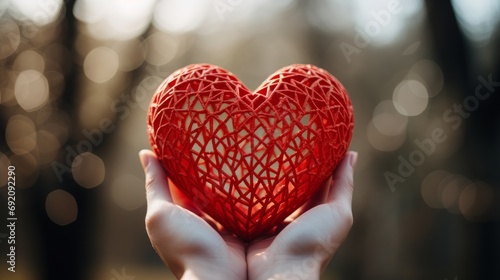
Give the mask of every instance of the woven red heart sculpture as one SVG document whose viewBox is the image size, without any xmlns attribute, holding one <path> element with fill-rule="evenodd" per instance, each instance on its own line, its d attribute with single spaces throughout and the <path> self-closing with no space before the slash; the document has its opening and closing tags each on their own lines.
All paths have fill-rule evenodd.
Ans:
<svg viewBox="0 0 500 280">
<path fill-rule="evenodd" d="M 342 84 L 326 71 L 311 65 L 290 65 L 273 74 L 253 93 L 231 73 L 219 67 L 206 64 L 199 64 L 185 67 L 173 73 L 160 86 L 153 97 L 148 114 L 148 132 L 151 145 L 173 183 L 203 211 L 246 242 L 250 241 L 269 231 L 307 201 L 324 184 L 346 152 L 352 136 L 353 126 L 353 109 L 347 93 Z"/>
</svg>

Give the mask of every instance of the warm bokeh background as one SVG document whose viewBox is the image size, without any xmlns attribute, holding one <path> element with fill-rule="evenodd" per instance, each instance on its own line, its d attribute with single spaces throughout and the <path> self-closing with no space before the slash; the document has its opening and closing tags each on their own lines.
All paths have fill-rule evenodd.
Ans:
<svg viewBox="0 0 500 280">
<path fill-rule="evenodd" d="M 0 220 L 6 224 L 7 202 L 6 174 L 9 164 L 17 168 L 17 265 L 15 274 L 6 271 L 7 229 L 0 226 L 0 279 L 103 279 L 171 279 L 171 274 L 152 250 L 144 229 L 145 201 L 143 185 L 144 178 L 137 156 L 138 151 L 149 146 L 145 129 L 146 108 L 157 85 L 173 71 L 190 63 L 207 62 L 222 66 L 236 74 L 251 88 L 257 87 L 263 79 L 279 68 L 294 63 L 312 63 L 333 73 L 348 89 L 355 108 L 356 126 L 351 148 L 360 153 L 355 179 L 354 210 L 355 223 L 350 235 L 325 272 L 323 279 L 500 279 L 499 197 L 500 177 L 500 84 L 491 81 L 500 81 L 500 3 L 496 0 L 454 0 L 450 1 L 416 0 L 329 1 L 197 0 L 83 0 L 75 1 L 0 0 Z M 419 150 L 419 143 L 429 143 L 434 135 L 436 141 L 426 154 Z"/>
</svg>

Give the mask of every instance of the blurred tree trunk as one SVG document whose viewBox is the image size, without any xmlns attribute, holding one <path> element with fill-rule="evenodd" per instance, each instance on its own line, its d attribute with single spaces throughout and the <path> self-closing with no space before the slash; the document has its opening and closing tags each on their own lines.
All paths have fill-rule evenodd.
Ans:
<svg viewBox="0 0 500 280">
<path fill-rule="evenodd" d="M 36 187 L 31 189 L 33 193 L 35 211 L 32 212 L 40 235 L 37 241 L 40 246 L 40 252 L 38 261 L 41 279 L 51 280 L 56 279 L 68 279 L 81 280 L 90 279 L 91 269 L 97 254 L 91 254 L 95 249 L 95 234 L 93 230 L 98 219 L 98 196 L 99 190 L 86 190 L 76 183 L 70 173 L 66 173 L 61 183 L 55 178 L 54 171 L 50 167 L 40 171 L 53 176 L 41 176 Z M 76 198 L 78 206 L 78 216 L 74 222 L 65 226 L 60 226 L 54 223 L 48 218 L 45 208 L 45 199 L 50 192 L 60 188 L 70 193 Z M 75 103 L 76 73 L 77 71 L 74 66 L 65 78 L 65 87 L 59 109 L 65 111 L 71 117 L 71 123 L 78 123 L 78 108 Z M 61 42 L 72 52 L 77 32 L 76 21 L 73 14 L 74 1 L 67 1 L 66 6 L 66 12 L 62 24 L 63 28 Z M 65 157 L 65 147 L 77 144 L 79 139 L 73 126 L 69 139 L 61 148 L 61 155 Z"/>
<path fill-rule="evenodd" d="M 450 163 L 460 162 L 464 169 L 459 171 L 473 180 L 482 180 L 495 187 L 495 198 L 491 219 L 485 222 L 477 223 L 463 221 L 460 226 L 464 228 L 466 235 L 460 240 L 464 249 L 464 259 L 457 259 L 458 263 L 451 265 L 462 271 L 455 273 L 459 279 L 500 279 L 498 264 L 500 260 L 500 241 L 498 237 L 500 233 L 498 199 L 498 187 L 500 183 L 500 175 L 498 168 L 500 150 L 500 116 L 498 109 L 500 107 L 499 86 L 491 97 L 481 103 L 477 111 L 473 112 L 470 117 L 464 120 L 465 128 L 464 141 L 454 157 L 449 159 Z M 477 77 L 481 76 L 488 80 L 488 76 L 492 75 L 492 81 L 500 81 L 500 57 L 498 39 L 496 46 L 496 60 L 495 69 L 491 70 L 483 69 L 471 70 L 471 64 L 469 60 L 473 55 L 460 29 L 450 1 L 441 1 L 425 0 L 426 4 L 431 35 L 434 42 L 435 53 L 445 76 L 445 83 L 453 89 L 452 93 L 456 94 L 455 99 L 461 103 L 467 96 L 474 95 L 476 87 L 480 84 Z M 449 236 L 457 235 L 450 227 Z"/>
</svg>

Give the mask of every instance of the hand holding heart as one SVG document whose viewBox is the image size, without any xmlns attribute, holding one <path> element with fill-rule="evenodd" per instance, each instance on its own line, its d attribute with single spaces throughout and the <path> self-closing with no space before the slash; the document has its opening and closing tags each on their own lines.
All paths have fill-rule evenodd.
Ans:
<svg viewBox="0 0 500 280">
<path fill-rule="evenodd" d="M 168 265 L 173 274 L 179 279 L 198 279 L 231 280 L 246 279 L 246 263 L 245 248 L 242 242 L 230 234 L 219 233 L 215 230 L 204 220 L 189 210 L 181 206 L 174 204 L 165 172 L 154 154 L 148 150 L 144 150 L 139 154 L 146 176 L 146 191 L 147 203 L 146 228 L 153 247 L 164 263 Z"/>
<path fill-rule="evenodd" d="M 353 169 L 358 155 L 353 152 L 347 153 L 330 180 L 331 184 L 320 191 L 310 200 L 300 216 L 294 220 L 275 236 L 267 239 L 256 240 L 245 247 L 245 243 L 228 232 L 219 232 L 208 222 L 196 214 L 197 208 L 187 209 L 174 203 L 164 170 L 152 151 L 144 150 L 139 154 L 146 176 L 146 191 L 148 207 L 146 218 L 147 233 L 155 250 L 178 279 L 228 279 L 232 280 L 247 279 L 319 279 L 320 274 L 347 235 L 352 225 L 351 205 L 353 186 Z"/>
<path fill-rule="evenodd" d="M 353 109 L 346 90 L 334 77 L 324 70 L 311 65 L 294 65 L 280 69 L 263 82 L 254 92 L 249 91 L 234 75 L 217 66 L 202 64 L 188 66 L 173 73 L 160 86 L 153 97 L 148 114 L 148 134 L 153 151 L 141 151 L 140 156 L 145 171 L 148 208 L 145 224 L 153 246 L 178 279 L 319 279 L 319 275 L 346 236 L 352 224 L 351 202 L 352 196 L 352 175 L 357 153 L 346 153 L 353 131 Z"/>
</svg>

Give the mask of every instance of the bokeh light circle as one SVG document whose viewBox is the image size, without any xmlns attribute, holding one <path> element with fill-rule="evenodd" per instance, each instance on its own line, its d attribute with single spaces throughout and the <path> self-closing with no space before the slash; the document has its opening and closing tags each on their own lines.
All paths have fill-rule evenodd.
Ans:
<svg viewBox="0 0 500 280">
<path fill-rule="evenodd" d="M 156 32 L 148 37 L 144 42 L 146 46 L 147 50 L 146 61 L 150 64 L 158 66 L 167 64 L 169 62 L 175 57 L 178 49 L 178 45 L 177 41 L 170 36 L 166 34 L 160 32 Z"/>
<path fill-rule="evenodd" d="M 395 107 L 399 113 L 408 116 L 416 116 L 420 114 L 427 108 L 429 96 L 426 87 L 421 82 L 414 80 L 405 80 L 397 85 L 393 93 L 393 102 Z"/>
<path fill-rule="evenodd" d="M 105 167 L 104 163 L 101 158 L 94 154 L 89 152 L 85 152 L 75 157 L 72 163 L 72 171 L 73 177 L 78 184 L 85 188 L 92 188 L 96 187 L 101 184 L 104 180 L 105 176 Z"/>
<path fill-rule="evenodd" d="M 399 148 L 404 142 L 406 138 L 406 133 L 402 133 L 393 135 L 386 135 L 381 133 L 376 127 L 373 120 L 369 122 L 367 127 L 366 132 L 368 140 L 372 147 L 377 150 L 386 152 L 395 150 Z"/>
<path fill-rule="evenodd" d="M 49 98 L 49 85 L 47 80 L 45 76 L 41 73 L 35 70 L 27 70 L 20 73 L 16 80 L 15 87 L 15 96 L 18 103 L 25 111 L 29 112 L 34 111 L 40 108 L 46 104 Z"/>
<path fill-rule="evenodd" d="M 394 106 L 393 101 L 387 100 L 379 103 L 375 108 L 373 114 L 373 123 L 376 129 L 381 133 L 388 136 L 395 136 L 399 135 L 404 132 L 405 132 L 408 121 L 408 117 L 399 113 Z"/>
<path fill-rule="evenodd" d="M 15 115 L 10 118 L 7 124 L 5 135 L 7 144 L 13 153 L 18 154 L 25 154 L 31 151 L 35 148 L 37 139 L 36 128 L 34 123 L 28 117 L 21 115 Z"/>
<path fill-rule="evenodd" d="M 77 219 L 78 213 L 78 207 L 77 202 L 74 196 L 67 192 L 61 189 L 58 189 L 51 192 L 47 195 L 45 203 L 45 207 L 48 217 L 56 224 L 63 226 L 73 223 Z"/>
<path fill-rule="evenodd" d="M 171 0 L 160 0 L 156 5 L 153 16 L 153 23 L 159 30 L 170 33 L 184 33 L 197 29 L 205 21 L 206 13 L 210 7 L 210 2 L 202 0 L 185 0 L 181 1 Z"/>
<path fill-rule="evenodd" d="M 408 74 L 408 78 L 418 80 L 424 84 L 430 97 L 438 95 L 441 91 L 444 85 L 444 75 L 439 65 L 434 62 L 430 60 L 425 59 L 419 61 L 412 66 Z"/>
<path fill-rule="evenodd" d="M 117 54 L 114 50 L 107 47 L 101 47 L 96 48 L 89 52 L 85 58 L 84 63 L 84 72 L 87 77 L 91 80 L 97 83 L 104 83 L 108 81 L 114 77 L 118 70 L 119 64 L 119 58 Z"/>
<path fill-rule="evenodd" d="M 9 19 L 0 19 L 0 59 L 3 59 L 9 56 L 15 52 L 19 46 L 21 38 L 20 33 L 19 27 L 15 22 Z"/>
</svg>

